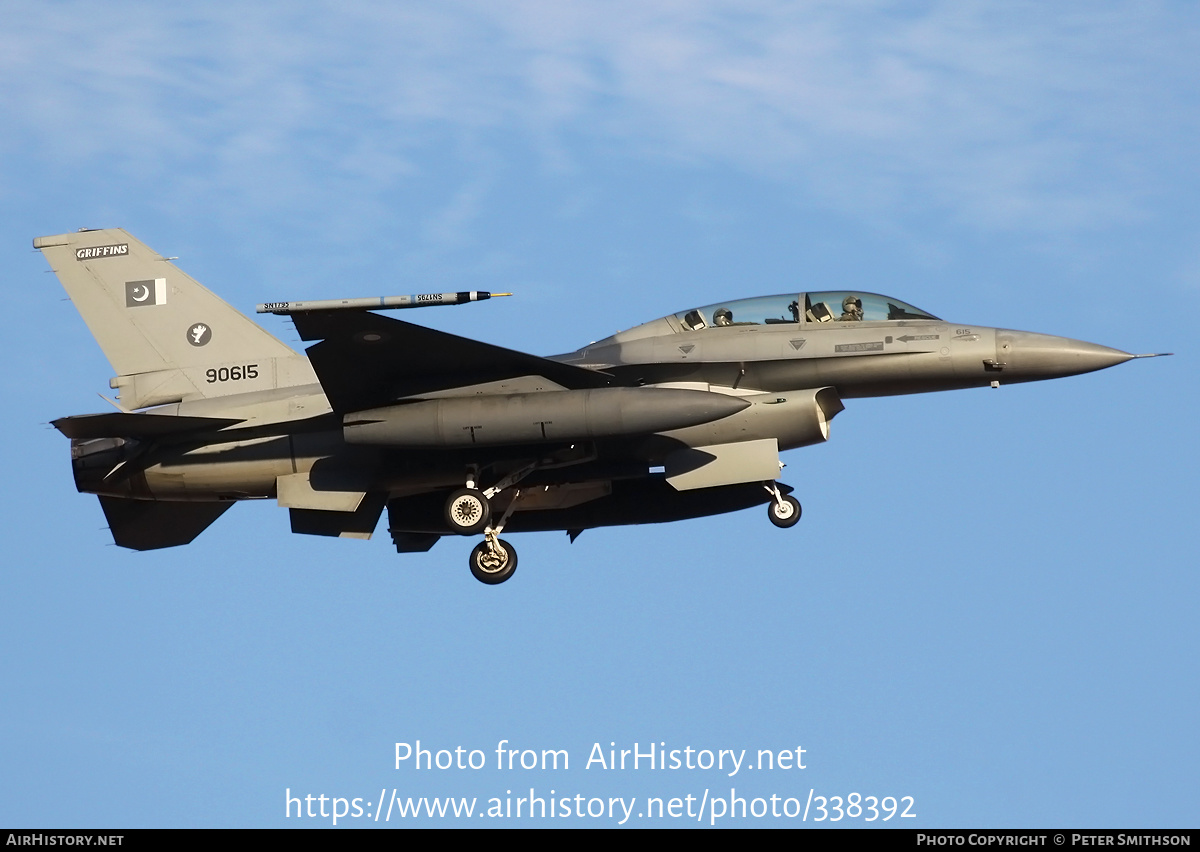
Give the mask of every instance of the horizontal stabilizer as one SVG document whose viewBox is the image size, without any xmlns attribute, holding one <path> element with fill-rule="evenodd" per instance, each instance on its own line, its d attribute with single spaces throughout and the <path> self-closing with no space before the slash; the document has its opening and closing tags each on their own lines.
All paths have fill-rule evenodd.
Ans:
<svg viewBox="0 0 1200 852">
<path fill-rule="evenodd" d="M 322 340 L 306 351 L 333 408 L 338 413 L 380 406 L 406 396 L 524 376 L 541 376 L 567 389 L 597 388 L 614 384 L 612 376 L 366 312 L 319 311 L 292 315 L 295 326 L 304 340 Z"/>
<path fill-rule="evenodd" d="M 100 502 L 116 545 L 139 551 L 152 550 L 188 544 L 221 516 L 233 504 L 229 502 L 177 502 L 147 501 L 105 496 L 99 496 Z"/>
<path fill-rule="evenodd" d="M 52 425 L 70 439 L 89 439 L 110 437 L 151 438 L 204 430 L 217 430 L 243 421 L 236 419 L 110 412 L 97 414 L 69 416 L 52 421 Z"/>
</svg>

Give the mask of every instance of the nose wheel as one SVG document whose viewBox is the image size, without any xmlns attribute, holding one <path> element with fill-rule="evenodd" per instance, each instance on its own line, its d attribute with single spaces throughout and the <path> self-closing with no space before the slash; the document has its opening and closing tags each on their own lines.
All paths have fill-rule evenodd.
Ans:
<svg viewBox="0 0 1200 852">
<path fill-rule="evenodd" d="M 772 524 L 780 528 L 790 528 L 800 521 L 802 511 L 800 503 L 792 496 L 781 493 L 776 483 L 764 483 L 764 487 L 774 498 L 767 506 L 768 517 Z"/>
</svg>

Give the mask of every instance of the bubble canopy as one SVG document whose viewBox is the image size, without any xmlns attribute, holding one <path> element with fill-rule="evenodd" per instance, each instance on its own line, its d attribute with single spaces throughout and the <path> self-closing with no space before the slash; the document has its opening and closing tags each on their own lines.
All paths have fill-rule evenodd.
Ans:
<svg viewBox="0 0 1200 852">
<path fill-rule="evenodd" d="M 808 293 L 776 295 L 727 301 L 685 311 L 672 315 L 684 331 L 692 331 L 713 327 L 838 322 L 869 322 L 915 320 L 938 320 L 933 315 L 891 297 L 858 291 L 825 291 Z"/>
</svg>

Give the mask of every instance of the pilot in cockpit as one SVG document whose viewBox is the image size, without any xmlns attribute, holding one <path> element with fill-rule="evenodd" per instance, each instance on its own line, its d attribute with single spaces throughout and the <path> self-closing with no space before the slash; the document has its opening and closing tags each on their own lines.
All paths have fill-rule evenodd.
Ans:
<svg viewBox="0 0 1200 852">
<path fill-rule="evenodd" d="M 726 308 L 720 308 L 714 312 L 713 317 L 715 325 L 719 327 L 726 327 L 733 325 L 733 316 L 731 311 Z"/>
<path fill-rule="evenodd" d="M 861 299 L 853 295 L 849 295 L 842 301 L 843 312 L 837 321 L 859 321 L 863 320 L 863 311 Z"/>
</svg>

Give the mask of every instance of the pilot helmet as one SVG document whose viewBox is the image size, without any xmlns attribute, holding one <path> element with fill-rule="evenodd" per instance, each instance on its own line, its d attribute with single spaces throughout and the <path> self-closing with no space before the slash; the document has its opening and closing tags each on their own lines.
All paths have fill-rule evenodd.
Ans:
<svg viewBox="0 0 1200 852">
<path fill-rule="evenodd" d="M 713 313 L 714 325 L 721 326 L 727 326 L 732 325 L 733 319 L 732 312 L 726 308 L 720 308 Z"/>
<path fill-rule="evenodd" d="M 852 309 L 862 310 L 862 304 L 861 299 L 854 295 L 848 295 L 843 301 L 842 306 L 844 311 L 849 311 Z"/>
</svg>

